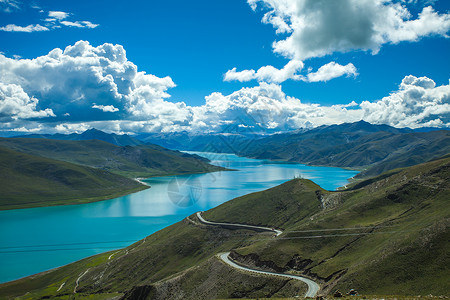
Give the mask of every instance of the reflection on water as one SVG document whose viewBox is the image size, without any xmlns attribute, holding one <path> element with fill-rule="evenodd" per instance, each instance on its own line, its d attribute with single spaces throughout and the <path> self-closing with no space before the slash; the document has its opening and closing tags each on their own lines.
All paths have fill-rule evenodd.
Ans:
<svg viewBox="0 0 450 300">
<path fill-rule="evenodd" d="M 238 157 L 230 154 L 196 153 L 212 160 L 213 164 L 239 170 L 204 174 L 152 178 L 144 180 L 152 187 L 140 192 L 106 201 L 79 205 L 0 211 L 0 282 L 4 282 L 59 266 L 92 255 L 126 246 L 178 221 L 195 212 L 207 210 L 233 198 L 272 187 L 298 176 L 312 180 L 326 189 L 333 190 L 346 184 L 348 179 L 358 172 L 335 168 L 313 167 L 297 164 L 280 164 L 259 160 Z"/>
</svg>

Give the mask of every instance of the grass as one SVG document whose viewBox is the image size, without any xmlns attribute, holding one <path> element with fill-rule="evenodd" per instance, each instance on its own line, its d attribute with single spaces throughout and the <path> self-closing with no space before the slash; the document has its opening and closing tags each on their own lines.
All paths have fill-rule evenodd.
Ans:
<svg viewBox="0 0 450 300">
<path fill-rule="evenodd" d="M 132 178 L 141 177 L 145 178 L 159 176 L 174 175 L 196 173 L 203 173 L 224 170 L 223 168 L 210 165 L 206 160 L 184 153 L 170 150 L 154 145 L 124 146 L 117 146 L 103 141 L 93 140 L 74 141 L 33 138 L 0 138 L 0 146 L 31 155 L 39 156 L 100 169 L 120 175 Z"/>
<path fill-rule="evenodd" d="M 286 228 L 285 237 L 293 239 L 283 240 L 263 241 L 235 250 L 244 261 L 248 256 L 256 257 L 261 261 L 273 261 L 279 269 L 295 268 L 300 272 L 315 277 L 323 282 L 325 290 L 329 292 L 336 288 L 346 289 L 354 288 L 363 293 L 394 294 L 412 295 L 419 294 L 425 295 L 430 294 L 446 295 L 449 290 L 445 268 L 449 263 L 445 248 L 448 247 L 450 214 L 447 202 L 450 194 L 448 181 L 450 160 L 446 159 L 406 169 L 389 177 L 374 181 L 359 190 L 343 192 L 345 200 L 341 206 L 328 211 L 323 211 Z M 371 227 L 371 229 L 349 230 L 338 231 L 339 235 L 328 228 L 354 228 L 356 227 Z M 308 265 L 295 267 L 295 257 L 311 261 Z M 303 232 L 311 229 L 324 231 L 311 233 Z M 318 234 L 329 236 L 321 238 L 309 237 Z M 334 274 L 340 273 L 344 274 L 339 279 Z M 354 236 L 354 232 L 362 234 Z"/>
<path fill-rule="evenodd" d="M 266 233 L 257 233 L 246 230 L 230 230 L 198 224 L 194 215 L 162 230 L 118 252 L 110 259 L 111 252 L 91 257 L 48 272 L 0 285 L 0 297 L 13 297 L 25 294 L 56 297 L 70 294 L 79 275 L 89 269 L 88 273 L 79 281 L 79 292 L 83 295 L 117 292 L 130 296 L 138 294 L 158 299 L 181 297 L 188 299 L 209 298 L 239 298 L 288 297 L 300 294 L 305 290 L 302 284 L 238 271 L 221 263 L 216 257 L 218 253 L 232 250 L 233 257 L 241 263 L 256 268 L 301 274 L 313 278 L 321 284 L 321 293 L 332 295 L 337 289 L 344 292 L 352 288 L 364 295 L 402 295 L 398 296 L 365 296 L 375 298 L 408 299 L 420 295 L 448 295 L 450 290 L 447 267 L 450 263 L 448 253 L 450 211 L 448 204 L 450 192 L 450 157 L 394 172 L 366 182 L 360 182 L 360 187 L 340 192 L 327 192 L 308 180 L 296 179 L 271 189 L 237 198 L 205 213 L 205 218 L 214 221 L 249 223 L 282 228 L 285 232 L 277 239 Z M 67 282 L 60 292 L 55 292 L 62 282 Z"/>
<path fill-rule="evenodd" d="M 148 188 L 134 180 L 102 170 L 27 154 L 0 147 L 0 188 L 1 192 L 0 199 L 0 209 L 10 209 L 57 205 L 78 204 L 109 199 Z"/>
</svg>

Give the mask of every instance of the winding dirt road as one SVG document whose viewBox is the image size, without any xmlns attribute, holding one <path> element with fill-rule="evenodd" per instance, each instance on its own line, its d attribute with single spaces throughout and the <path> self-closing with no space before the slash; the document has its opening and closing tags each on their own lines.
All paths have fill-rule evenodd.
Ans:
<svg viewBox="0 0 450 300">
<path fill-rule="evenodd" d="M 226 252 L 218 255 L 221 260 L 230 266 L 234 268 L 250 272 L 261 274 L 274 276 L 283 277 L 291 279 L 299 280 L 307 284 L 308 289 L 304 297 L 315 297 L 320 289 L 320 286 L 315 282 L 310 279 L 301 276 L 281 273 L 271 272 L 253 269 L 240 265 L 231 260 L 229 256 L 230 252 Z M 201 212 L 197 212 L 197 216 L 201 223 L 208 225 L 227 227 L 248 229 L 260 231 L 267 231 L 275 233 L 277 237 L 282 234 L 282 231 L 273 228 L 257 226 L 241 224 L 229 223 L 223 223 L 207 221 L 202 217 Z"/>
</svg>

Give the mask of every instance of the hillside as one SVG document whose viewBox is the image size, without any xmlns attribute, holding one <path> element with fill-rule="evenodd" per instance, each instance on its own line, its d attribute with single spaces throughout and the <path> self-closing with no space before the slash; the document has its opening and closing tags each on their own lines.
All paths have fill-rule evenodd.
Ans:
<svg viewBox="0 0 450 300">
<path fill-rule="evenodd" d="M 363 170 L 358 176 L 360 178 L 374 176 L 395 168 L 406 167 L 421 163 L 443 156 L 450 151 L 450 131 L 446 130 L 425 132 L 411 132 L 411 130 L 399 129 L 385 125 L 374 125 L 361 121 L 360 122 L 319 127 L 304 133 L 274 135 L 256 140 L 244 149 L 238 149 L 238 155 L 262 159 L 280 160 L 303 163 L 311 165 L 344 167 Z"/>
<path fill-rule="evenodd" d="M 363 178 L 374 176 L 395 168 L 406 167 L 421 163 L 443 156 L 450 151 L 450 131 L 433 129 L 414 130 L 407 128 L 397 128 L 386 125 L 375 125 L 362 121 L 351 123 L 345 123 L 337 125 L 325 125 L 315 128 L 276 134 L 262 134 L 247 128 L 237 128 L 233 131 L 213 134 L 191 134 L 187 133 L 149 134 L 138 136 L 142 141 L 154 143 L 168 148 L 198 151 L 234 153 L 241 156 L 262 159 L 295 162 L 319 166 L 330 166 L 350 168 L 363 171 L 356 177 Z"/>
<path fill-rule="evenodd" d="M 338 289 L 346 291 L 352 288 L 363 294 L 392 295 L 448 295 L 450 288 L 447 281 L 449 260 L 447 252 L 450 233 L 449 229 L 450 213 L 448 202 L 450 191 L 450 157 L 378 176 L 342 192 L 327 192 L 308 180 L 296 179 L 271 189 L 237 198 L 205 213 L 208 220 L 270 226 L 282 229 L 284 233 L 276 239 L 267 233 L 258 233 L 247 230 L 231 230 L 200 224 L 194 215 L 122 250 L 97 255 L 52 271 L 0 285 L 0 297 L 20 296 L 28 292 L 27 297 L 70 296 L 76 292 L 78 297 L 109 297 L 122 295 L 124 299 L 184 299 L 267 297 L 284 297 L 299 295 L 304 289 L 301 283 L 270 277 L 262 277 L 232 269 L 216 258 L 217 253 L 232 250 L 233 258 L 242 264 L 255 268 L 303 274 L 318 281 L 322 287 L 321 294 L 327 294 Z"/>
<path fill-rule="evenodd" d="M 0 209 L 8 209 L 55 205 L 76 204 L 109 199 L 147 188 L 147 187 L 133 180 L 102 170 L 27 154 L 0 147 Z"/>
<path fill-rule="evenodd" d="M 128 177 L 147 177 L 194 173 L 202 173 L 221 170 L 225 169 L 210 165 L 207 160 L 198 156 L 171 150 L 155 145 L 125 146 L 119 146 L 99 140 L 73 141 L 33 138 L 0 138 L 0 145 L 7 148 L 32 155 L 50 158 L 90 167 L 97 168 Z"/>
</svg>

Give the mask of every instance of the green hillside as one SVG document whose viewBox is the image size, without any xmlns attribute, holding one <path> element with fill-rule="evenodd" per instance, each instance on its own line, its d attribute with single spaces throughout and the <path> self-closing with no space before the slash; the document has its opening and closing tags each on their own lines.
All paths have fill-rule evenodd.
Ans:
<svg viewBox="0 0 450 300">
<path fill-rule="evenodd" d="M 369 184 L 359 183 L 362 188 L 341 192 L 322 194 L 315 200 L 318 205 L 330 207 L 312 214 L 307 218 L 302 218 L 292 225 L 293 220 L 283 221 L 282 218 L 286 213 L 279 209 L 271 217 L 273 222 L 267 224 L 285 229 L 284 239 L 257 242 L 247 247 L 236 249 L 234 255 L 236 259 L 273 269 L 286 271 L 292 270 L 320 280 L 326 293 L 338 289 L 346 291 L 353 288 L 364 294 L 393 295 L 447 295 L 450 289 L 447 266 L 450 262 L 447 252 L 450 234 L 449 228 L 450 214 L 448 203 L 450 196 L 450 159 L 446 158 L 410 168 L 371 180 Z M 210 212 L 209 216 L 223 221 L 221 215 L 237 216 L 240 204 L 226 208 L 220 207 Z M 233 222 L 242 222 L 246 217 L 234 217 Z M 269 220 L 266 216 L 260 215 L 260 221 Z"/>
<path fill-rule="evenodd" d="M 0 209 L 9 209 L 53 205 L 76 204 L 108 199 L 116 197 L 147 188 L 147 187 L 133 180 L 102 170 L 27 154 L 0 147 Z"/>
<path fill-rule="evenodd" d="M 331 293 L 338 289 L 345 292 L 352 288 L 365 295 L 440 295 L 449 296 L 448 267 L 450 263 L 448 254 L 450 210 L 448 204 L 450 197 L 450 157 L 382 175 L 339 192 L 327 192 L 308 180 L 296 179 L 271 189 L 237 198 L 205 213 L 204 217 L 212 221 L 235 222 L 276 227 L 285 232 L 275 239 L 271 234 L 243 230 L 230 230 L 201 224 L 194 215 L 122 250 L 97 255 L 52 271 L 0 285 L 0 297 L 10 297 L 28 294 L 20 299 L 46 297 L 73 297 L 75 285 L 78 298 L 116 296 L 121 295 L 126 299 L 192 299 L 263 297 L 286 297 L 300 294 L 305 290 L 301 283 L 237 271 L 225 265 L 215 255 L 232 249 L 234 259 L 250 267 L 305 275 L 321 283 L 321 294 Z"/>
<path fill-rule="evenodd" d="M 0 138 L 0 145 L 13 150 L 33 155 L 40 156 L 86 166 L 97 168 L 128 177 L 147 177 L 194 173 L 202 173 L 221 170 L 225 169 L 210 165 L 207 160 L 202 158 L 177 151 L 172 151 L 156 145 L 124 146 L 119 146 L 99 140 L 71 141 L 34 138 Z"/>
</svg>

